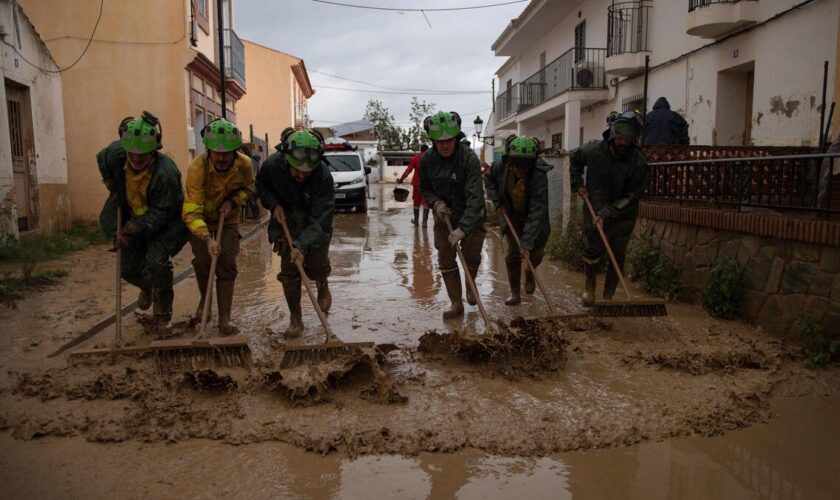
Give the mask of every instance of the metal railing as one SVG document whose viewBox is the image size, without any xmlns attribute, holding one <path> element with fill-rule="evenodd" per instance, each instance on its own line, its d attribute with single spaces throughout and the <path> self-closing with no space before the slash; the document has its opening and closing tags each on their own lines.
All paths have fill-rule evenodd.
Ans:
<svg viewBox="0 0 840 500">
<path fill-rule="evenodd" d="M 570 90 L 606 88 L 607 81 L 604 65 L 606 49 L 600 48 L 579 48 L 570 49 L 523 81 L 514 85 L 496 98 L 496 112 L 497 120 L 503 120 L 518 112 L 528 109 Z"/>
<path fill-rule="evenodd" d="M 608 8 L 607 57 L 627 53 L 635 53 L 649 51 L 648 38 L 648 27 L 652 5 L 649 0 L 640 0 L 642 1 L 613 2 Z"/>
<path fill-rule="evenodd" d="M 837 197 L 838 187 L 833 175 L 835 164 L 840 165 L 840 153 L 827 154 L 816 154 L 662 162 L 649 164 L 649 178 L 645 196 L 665 201 L 711 203 L 721 205 L 736 206 L 739 210 L 745 207 L 805 211 L 833 215 L 840 214 L 840 201 Z"/>
<path fill-rule="evenodd" d="M 236 33 L 231 29 L 223 29 L 224 42 L 225 74 L 226 78 L 235 80 L 242 88 L 245 88 L 245 64 L 244 45 Z"/>
<path fill-rule="evenodd" d="M 695 10 L 700 8 L 707 7 L 714 4 L 729 4 L 738 3 L 742 0 L 689 0 L 689 4 L 688 11 L 691 12 Z"/>
</svg>

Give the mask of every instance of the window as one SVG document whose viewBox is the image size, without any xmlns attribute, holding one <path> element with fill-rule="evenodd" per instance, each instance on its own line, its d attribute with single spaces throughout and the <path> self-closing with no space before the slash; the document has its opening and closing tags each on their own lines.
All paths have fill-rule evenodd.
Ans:
<svg viewBox="0 0 840 500">
<path fill-rule="evenodd" d="M 194 0 L 196 7 L 198 11 L 202 16 L 206 18 L 208 17 L 207 12 L 207 0 Z"/>
<path fill-rule="evenodd" d="M 552 134 L 551 139 L 551 150 L 555 152 L 559 152 L 562 148 L 563 133 L 557 133 L 556 134 Z"/>
<path fill-rule="evenodd" d="M 575 27 L 575 36 L 574 42 L 575 48 L 575 62 L 578 62 L 584 59 L 585 55 L 586 39 L 586 24 L 585 19 Z"/>
<path fill-rule="evenodd" d="M 633 95 L 623 99 L 622 102 L 622 111 L 636 111 L 641 113 L 644 107 L 644 94 L 639 94 Z"/>
</svg>

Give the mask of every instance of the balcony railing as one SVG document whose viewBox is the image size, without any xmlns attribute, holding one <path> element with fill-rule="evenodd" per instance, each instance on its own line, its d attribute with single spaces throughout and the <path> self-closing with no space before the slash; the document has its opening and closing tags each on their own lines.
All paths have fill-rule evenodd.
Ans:
<svg viewBox="0 0 840 500">
<path fill-rule="evenodd" d="M 738 3 L 742 0 L 689 0 L 689 6 L 688 11 L 691 12 L 697 9 L 709 6 L 715 4 L 727 4 Z"/>
<path fill-rule="evenodd" d="M 840 200 L 835 199 L 833 167 L 840 159 L 840 154 L 835 153 L 704 160 L 649 163 L 649 179 L 646 193 L 647 197 L 664 201 L 712 203 L 727 206 L 758 208 L 793 211 L 804 211 L 833 216 L 840 214 Z"/>
<path fill-rule="evenodd" d="M 540 104 L 565 92 L 571 90 L 606 88 L 606 78 L 604 66 L 606 48 L 585 48 L 579 47 L 570 49 L 523 81 L 514 85 L 496 98 L 496 115 L 501 121 L 516 113 Z"/>
<path fill-rule="evenodd" d="M 244 44 L 232 29 L 228 29 L 223 30 L 224 42 L 225 74 L 226 78 L 236 81 L 244 90 L 245 86 L 245 67 Z"/>
<path fill-rule="evenodd" d="M 607 56 L 629 53 L 636 53 L 649 51 L 648 38 L 648 26 L 650 17 L 651 3 L 647 0 L 638 1 L 613 3 L 608 8 Z"/>
</svg>

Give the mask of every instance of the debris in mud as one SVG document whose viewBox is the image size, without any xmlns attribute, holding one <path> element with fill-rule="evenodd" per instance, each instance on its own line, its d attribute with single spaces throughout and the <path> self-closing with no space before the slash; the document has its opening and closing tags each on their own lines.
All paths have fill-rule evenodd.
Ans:
<svg viewBox="0 0 840 500">
<path fill-rule="evenodd" d="M 468 361 L 495 364 L 497 369 L 506 376 L 515 376 L 519 374 L 531 375 L 540 371 L 557 371 L 565 367 L 567 342 L 560 325 L 550 320 L 530 320 L 520 322 L 514 321 L 509 328 L 499 324 L 498 333 L 477 336 L 468 335 L 456 330 L 454 334 L 439 334 L 435 331 L 429 331 L 420 338 L 419 351 L 430 354 L 451 354 Z"/>
<path fill-rule="evenodd" d="M 631 366 L 641 363 L 682 372 L 696 376 L 717 373 L 732 373 L 738 370 L 748 369 L 753 370 L 765 370 L 771 367 L 766 355 L 762 351 L 748 352 L 723 352 L 719 351 L 706 353 L 684 351 L 680 352 L 645 354 L 637 350 L 635 353 L 622 357 L 622 363 Z"/>
<path fill-rule="evenodd" d="M 236 390 L 238 385 L 234 379 L 229 375 L 221 375 L 210 369 L 191 371 L 184 373 L 184 381 L 196 390 L 203 392 L 228 392 Z"/>
<path fill-rule="evenodd" d="M 372 399 L 380 403 L 397 403 L 407 401 L 395 389 L 389 374 L 380 367 L 379 362 L 385 359 L 383 353 L 376 348 L 354 348 L 348 353 L 329 360 L 314 361 L 287 368 L 280 368 L 266 373 L 264 377 L 265 384 L 272 390 L 280 389 L 288 391 L 293 402 L 299 405 L 315 404 L 328 400 L 330 392 L 345 375 L 360 367 L 367 367 L 374 378 L 374 386 L 364 391 L 365 399 Z"/>
</svg>

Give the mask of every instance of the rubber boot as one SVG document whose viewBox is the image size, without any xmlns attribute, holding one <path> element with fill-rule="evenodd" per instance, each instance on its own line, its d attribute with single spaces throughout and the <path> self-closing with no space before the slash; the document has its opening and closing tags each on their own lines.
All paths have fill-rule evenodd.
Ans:
<svg viewBox="0 0 840 500">
<path fill-rule="evenodd" d="M 412 224 L 416 225 L 418 224 L 419 210 L 418 208 L 414 208 L 413 211 L 413 215 Z"/>
<path fill-rule="evenodd" d="M 472 292 L 472 288 L 467 285 L 466 295 L 466 299 L 468 304 L 474 306 L 478 303 L 475 296 Z M 475 279 L 477 275 L 478 269 L 469 269 L 470 274 L 476 287 Z"/>
<path fill-rule="evenodd" d="M 505 300 L 505 304 L 509 306 L 517 305 L 521 303 L 520 287 L 521 271 L 521 262 L 507 262 L 506 265 L 510 291 L 510 296 Z"/>
<path fill-rule="evenodd" d="M 428 223 L 429 211 L 431 211 L 427 208 L 423 208 L 422 223 L 422 227 L 426 227 Z"/>
<path fill-rule="evenodd" d="M 286 296 L 287 305 L 288 305 L 290 313 L 290 318 L 289 325 L 284 334 L 284 338 L 299 338 L 303 332 L 302 314 L 300 302 L 300 294 L 295 297 Z"/>
<path fill-rule="evenodd" d="M 218 324 L 219 332 L 222 336 L 231 335 L 239 335 L 239 328 L 231 323 L 231 313 L 235 281 L 233 280 L 217 280 L 216 285 L 219 320 Z"/>
<path fill-rule="evenodd" d="M 321 280 L 316 282 L 317 292 L 317 302 L 319 306 L 324 313 L 328 313 L 331 307 L 331 294 L 328 286 L 327 277 Z"/>
<path fill-rule="evenodd" d="M 603 296 L 604 300 L 612 300 L 616 290 L 619 280 L 617 275 L 611 266 L 606 273 L 606 275 L 603 292 Z"/>
<path fill-rule="evenodd" d="M 171 318 L 172 314 L 171 309 L 171 303 L 168 308 L 165 303 L 158 299 L 158 294 L 153 292 L 153 332 L 156 337 L 160 339 L 168 338 L 172 336 L 172 329 Z"/>
<path fill-rule="evenodd" d="M 582 296 L 582 303 L 584 307 L 591 307 L 594 303 L 595 292 L 597 277 L 597 265 L 591 264 L 584 264 L 584 271 L 586 279 L 584 292 Z"/>
<path fill-rule="evenodd" d="M 525 274 L 525 279 L 524 292 L 529 295 L 534 294 L 536 286 L 535 279 L 530 269 L 526 269 Z"/>
<path fill-rule="evenodd" d="M 461 316 L 464 314 L 464 310 L 462 300 L 462 288 L 460 275 L 457 269 L 450 272 L 442 273 L 442 275 L 447 292 L 451 302 L 451 306 L 449 310 L 443 312 L 443 318 L 444 320 L 456 318 Z"/>
</svg>

